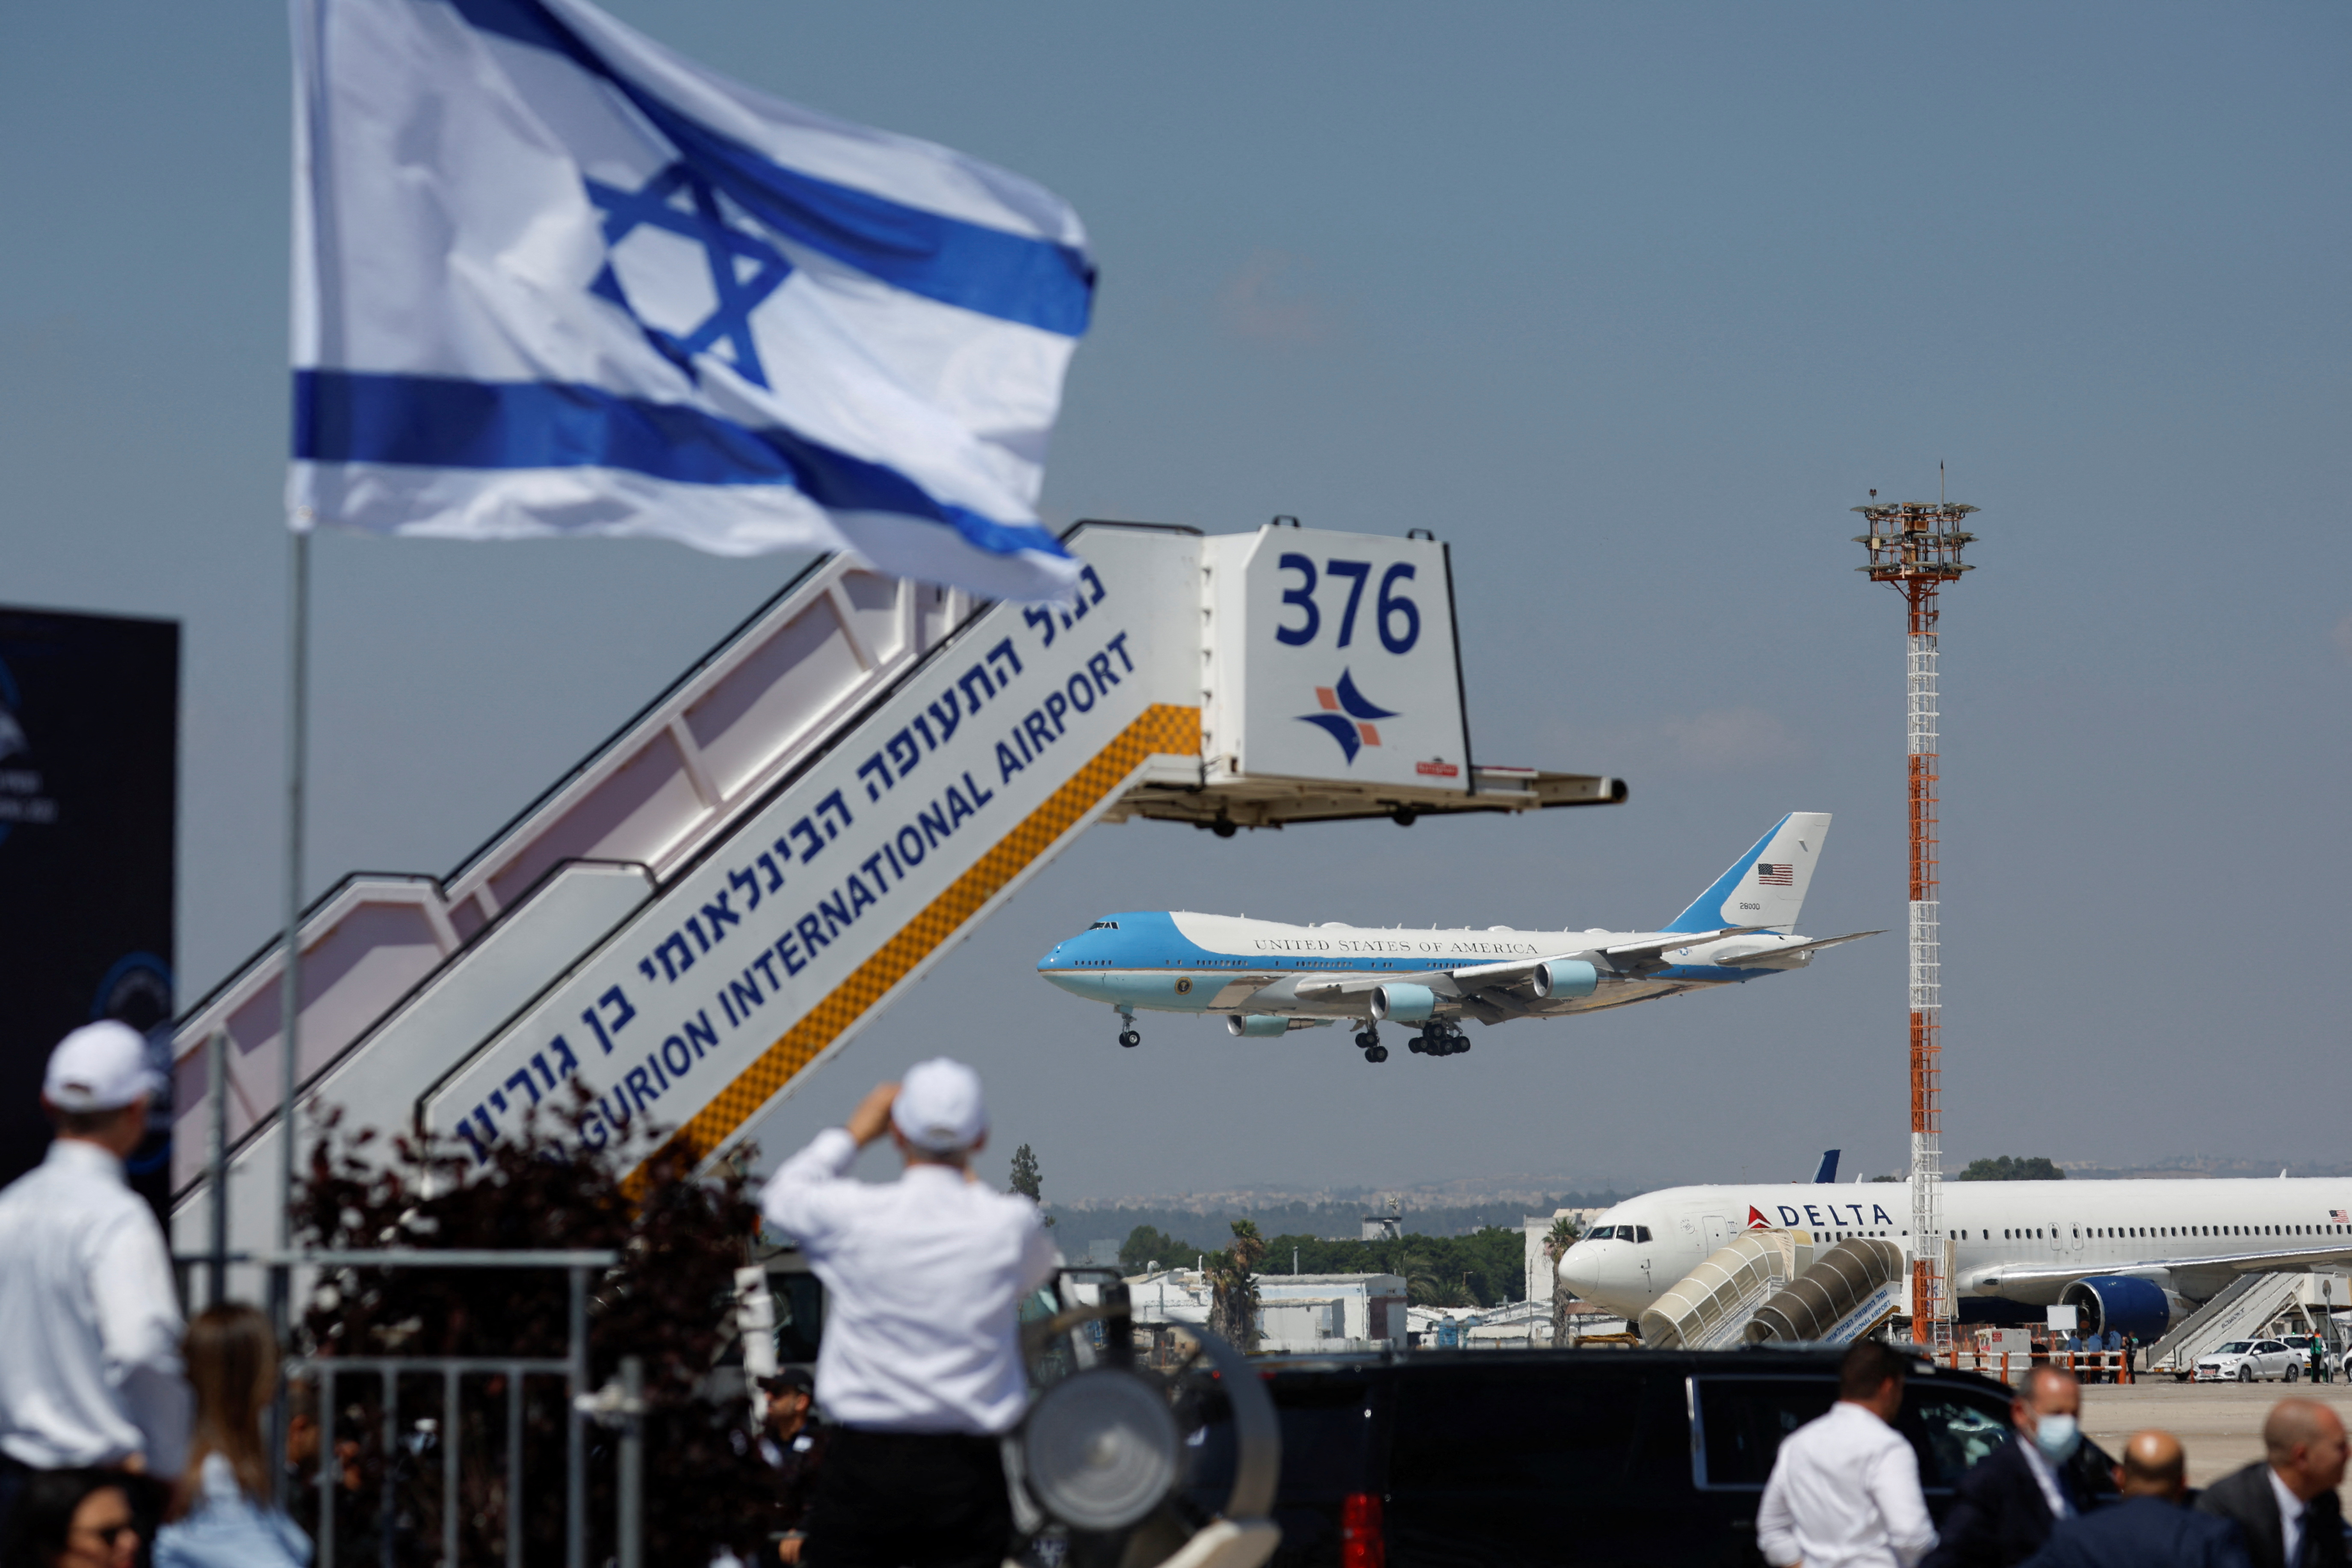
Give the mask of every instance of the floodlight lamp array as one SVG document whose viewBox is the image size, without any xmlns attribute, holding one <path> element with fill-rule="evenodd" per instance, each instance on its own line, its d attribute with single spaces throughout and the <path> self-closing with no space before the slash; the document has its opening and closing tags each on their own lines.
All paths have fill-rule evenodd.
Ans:
<svg viewBox="0 0 2352 1568">
<path fill-rule="evenodd" d="M 1871 531 L 1853 538 L 1869 551 L 1869 564 L 1855 569 L 1866 573 L 1874 581 L 1930 586 L 1954 579 L 1973 567 L 1960 562 L 1961 550 L 1977 536 L 1958 527 L 1962 519 L 1979 509 L 1967 504 L 1905 502 L 1852 508 L 1867 519 Z"/>
</svg>

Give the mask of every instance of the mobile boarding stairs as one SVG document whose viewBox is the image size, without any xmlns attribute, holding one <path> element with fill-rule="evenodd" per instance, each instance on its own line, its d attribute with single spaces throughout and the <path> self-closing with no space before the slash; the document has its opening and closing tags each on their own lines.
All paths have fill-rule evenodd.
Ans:
<svg viewBox="0 0 2352 1568">
<path fill-rule="evenodd" d="M 2330 1321 L 2332 1313 L 2352 1305 L 2347 1279 L 2336 1273 L 2271 1273 L 2243 1274 L 2177 1324 L 2165 1336 L 2141 1352 L 2140 1372 L 2187 1378 L 2200 1359 L 2227 1342 L 2295 1334 L 2317 1334 L 2326 1341 L 2336 1358 L 2343 1354 L 2342 1333 Z"/>
<path fill-rule="evenodd" d="M 448 876 L 352 875 L 304 916 L 297 1077 L 300 1102 L 344 1107 L 355 1124 L 428 1130 L 483 1152 L 572 1081 L 590 1091 L 589 1142 L 622 1138 L 644 1120 L 672 1126 L 699 1156 L 716 1156 L 1083 830 L 1138 817 L 1232 832 L 1310 822 L 1608 804 L 1626 798 L 1618 779 L 1475 764 L 1470 754 L 1447 547 L 1418 530 L 1406 540 L 1282 527 L 1211 538 L 1189 529 L 1089 521 L 1069 536 L 1086 568 L 1078 598 L 1062 608 L 975 603 L 960 592 L 889 579 L 845 556 L 819 560 Z M 175 1026 L 173 1167 L 174 1250 L 194 1254 L 209 1243 L 210 1041 L 223 1039 L 231 1253 L 275 1246 L 280 1063 L 280 946 L 273 941 Z M 1382 710 L 1376 721 L 1337 710 L 1339 689 Z"/>
</svg>

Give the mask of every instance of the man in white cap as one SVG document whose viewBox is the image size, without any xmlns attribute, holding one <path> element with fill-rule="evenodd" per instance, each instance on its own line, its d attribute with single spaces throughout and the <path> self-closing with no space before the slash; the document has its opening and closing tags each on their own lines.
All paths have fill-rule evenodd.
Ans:
<svg viewBox="0 0 2352 1568">
<path fill-rule="evenodd" d="M 986 1141 L 987 1122 L 978 1076 L 962 1063 L 938 1058 L 871 1091 L 843 1128 L 826 1129 L 773 1174 L 761 1199 L 767 1218 L 796 1241 L 829 1292 L 814 1391 L 836 1427 L 810 1506 L 801 1562 L 807 1568 L 997 1568 L 1011 1541 L 1013 1516 L 997 1439 L 1023 1415 L 1027 1384 L 1018 1344 L 1018 1303 L 1050 1279 L 1059 1261 L 1033 1202 L 978 1184 L 969 1163 Z M 907 1163 L 898 1183 L 872 1185 L 846 1178 L 858 1151 L 887 1133 Z"/>
<path fill-rule="evenodd" d="M 78 1028 L 58 1043 L 47 1063 L 41 1099 L 57 1131 L 42 1163 L 0 1192 L 0 1515 L 5 1513 L 26 1471 L 105 1466 L 171 1479 L 184 1462 L 191 1406 L 179 1352 L 183 1329 L 166 1243 L 149 1205 L 127 1185 L 123 1162 L 143 1138 L 149 1102 L 160 1088 L 138 1031 L 109 1020 Z"/>
</svg>

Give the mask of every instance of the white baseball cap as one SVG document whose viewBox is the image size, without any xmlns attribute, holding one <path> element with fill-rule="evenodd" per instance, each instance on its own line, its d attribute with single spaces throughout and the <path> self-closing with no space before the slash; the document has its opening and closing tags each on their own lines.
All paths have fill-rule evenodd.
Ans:
<svg viewBox="0 0 2352 1568">
<path fill-rule="evenodd" d="M 979 1142 L 987 1131 L 987 1119 L 979 1077 L 968 1065 L 942 1057 L 918 1063 L 905 1073 L 892 1108 L 892 1122 L 911 1145 L 928 1153 L 942 1155 L 964 1152 Z"/>
<path fill-rule="evenodd" d="M 145 1040 L 139 1032 L 120 1021 L 105 1020 L 73 1029 L 51 1052 L 45 1077 L 42 1097 L 50 1104 L 65 1111 L 100 1111 L 122 1108 L 140 1099 L 158 1095 L 163 1087 L 160 1077 L 149 1064 Z"/>
</svg>

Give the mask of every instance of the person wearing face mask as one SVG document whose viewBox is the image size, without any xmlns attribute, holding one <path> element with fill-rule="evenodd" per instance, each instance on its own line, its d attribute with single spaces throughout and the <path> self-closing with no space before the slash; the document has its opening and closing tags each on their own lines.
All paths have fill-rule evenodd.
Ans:
<svg viewBox="0 0 2352 1568">
<path fill-rule="evenodd" d="M 2181 1505 L 2186 1490 L 2185 1453 L 2179 1440 L 2168 1433 L 2150 1429 L 2131 1436 L 2117 1472 L 2123 1499 L 2116 1504 L 2059 1523 L 2043 1550 L 2031 1560 L 2026 1568 L 2252 1568 L 2241 1532 L 2233 1523 Z"/>
<path fill-rule="evenodd" d="M 2059 1521 L 2082 1515 L 2116 1489 L 2114 1479 L 2089 1460 L 2080 1432 L 2081 1391 L 2075 1376 L 2062 1368 L 2037 1366 L 2011 1405 L 2014 1438 L 1978 1463 L 1958 1480 L 1954 1503 L 1942 1526 L 1940 1545 L 1922 1568 L 2011 1568 L 2039 1552 Z"/>
</svg>

